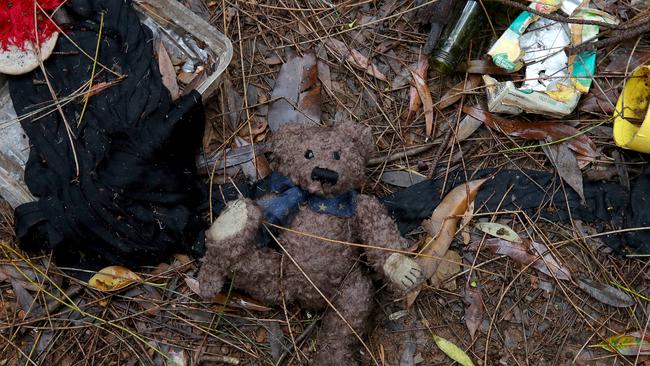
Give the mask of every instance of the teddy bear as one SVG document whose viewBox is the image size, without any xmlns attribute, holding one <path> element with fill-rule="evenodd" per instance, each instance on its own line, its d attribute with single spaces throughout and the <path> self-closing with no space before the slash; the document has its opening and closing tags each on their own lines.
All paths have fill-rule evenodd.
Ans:
<svg viewBox="0 0 650 366">
<path fill-rule="evenodd" d="M 285 124 L 273 134 L 271 143 L 275 166 L 270 185 L 272 193 L 255 201 L 243 198 L 230 202 L 206 232 L 206 250 L 198 276 L 202 298 L 211 299 L 223 289 L 226 281 L 232 280 L 231 287 L 269 305 L 295 304 L 306 310 L 325 310 L 316 344 L 318 349 L 311 363 L 318 366 L 355 364 L 360 350 L 361 338 L 365 334 L 374 305 L 373 296 L 377 290 L 371 280 L 371 270 L 383 276 L 390 287 L 399 295 L 423 282 L 423 273 L 417 263 L 405 253 L 409 245 L 384 207 L 376 197 L 358 193 L 365 180 L 365 165 L 374 148 L 371 129 L 363 124 L 343 122 L 333 126 Z M 258 245 L 265 238 L 271 238 L 271 245 Z"/>
</svg>

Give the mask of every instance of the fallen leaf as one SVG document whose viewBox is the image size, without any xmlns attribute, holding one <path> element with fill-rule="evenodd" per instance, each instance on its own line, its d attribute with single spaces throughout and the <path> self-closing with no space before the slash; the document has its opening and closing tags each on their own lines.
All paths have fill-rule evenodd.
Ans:
<svg viewBox="0 0 650 366">
<path fill-rule="evenodd" d="M 261 154 L 256 151 L 255 158 L 243 163 L 240 165 L 244 174 L 248 179 L 249 181 L 254 182 L 263 179 L 270 174 L 270 170 L 269 165 L 265 157 Z M 235 143 L 238 147 L 242 147 L 246 146 L 251 145 L 251 143 L 236 135 Z"/>
<path fill-rule="evenodd" d="M 234 308 L 245 309 L 253 311 L 258 311 L 262 312 L 271 311 L 272 309 L 250 298 L 240 294 L 236 293 L 230 293 L 230 297 L 223 294 L 217 294 L 213 300 L 213 302 L 220 305 Z"/>
<path fill-rule="evenodd" d="M 422 101 L 419 94 L 418 90 L 413 84 L 409 91 L 409 106 L 407 114 L 402 123 L 405 127 L 406 126 L 410 125 L 411 120 L 417 113 L 422 105 Z M 422 53 L 419 58 L 415 73 L 417 73 L 421 78 L 425 78 L 427 74 L 429 64 L 428 63 L 428 56 Z"/>
<path fill-rule="evenodd" d="M 464 112 L 480 120 L 490 128 L 510 136 L 521 137 L 528 140 L 547 140 L 556 141 L 565 139 L 569 139 L 567 142 L 570 148 L 579 154 L 593 158 L 595 158 L 599 156 L 594 142 L 585 134 L 572 127 L 562 123 L 552 122 L 527 122 L 515 121 L 503 118 L 478 108 L 469 106 L 466 106 L 462 108 Z"/>
<path fill-rule="evenodd" d="M 629 295 L 621 290 L 606 284 L 599 283 L 589 279 L 581 278 L 577 280 L 579 288 L 595 299 L 604 304 L 616 307 L 628 307 L 634 305 L 635 303 L 634 299 Z"/>
<path fill-rule="evenodd" d="M 195 294 L 200 296 L 200 286 L 198 280 L 194 278 L 187 276 L 183 278 L 185 279 L 184 280 L 189 289 Z"/>
<path fill-rule="evenodd" d="M 124 288 L 134 282 L 140 282 L 141 278 L 136 274 L 128 269 L 120 266 L 111 266 L 104 268 L 90 278 L 88 282 L 89 287 L 90 287 L 103 292 L 110 292 L 117 291 Z"/>
<path fill-rule="evenodd" d="M 329 65 L 325 62 L 320 60 L 317 61 L 318 77 L 321 83 L 326 89 L 327 90 L 331 92 L 333 89 L 332 90 L 332 85 L 331 74 Z"/>
<path fill-rule="evenodd" d="M 451 342 L 443 338 L 433 334 L 434 341 L 440 350 L 444 352 L 448 357 L 455 361 L 459 364 L 463 366 L 474 366 L 474 364 L 466 353 L 461 349 L 457 346 Z"/>
<path fill-rule="evenodd" d="M 471 136 L 483 123 L 482 121 L 473 117 L 469 115 L 465 115 L 459 124 L 455 137 L 457 142 L 463 141 Z"/>
<path fill-rule="evenodd" d="M 385 171 L 381 176 L 381 180 L 386 183 L 400 187 L 408 187 L 412 185 L 423 181 L 427 179 L 427 177 L 423 175 L 416 172 L 410 171 Z"/>
<path fill-rule="evenodd" d="M 280 363 L 280 358 L 282 354 L 282 351 L 286 349 L 287 345 L 285 344 L 284 335 L 280 326 L 277 322 L 271 322 L 268 327 L 268 342 L 274 364 L 277 365 Z"/>
<path fill-rule="evenodd" d="M 430 219 L 423 222 L 423 228 L 429 235 L 426 237 L 424 246 L 419 253 L 428 257 L 419 256 L 416 260 L 424 272 L 424 277 L 429 278 L 434 274 L 440 263 L 439 259 L 430 258 L 431 256 L 436 257 L 442 257 L 447 251 L 457 231 L 457 226 L 461 216 L 464 214 L 468 206 L 475 198 L 481 185 L 487 180 L 481 179 L 462 184 L 451 190 L 443 199 L 433 212 Z M 407 294 L 406 299 L 407 308 L 411 306 L 417 297 L 421 289 L 421 285 Z"/>
<path fill-rule="evenodd" d="M 427 137 L 431 136 L 433 132 L 433 103 L 430 90 L 427 84 L 425 79 L 419 75 L 414 71 L 410 70 L 413 80 L 415 87 L 422 102 L 424 114 L 425 114 L 425 133 Z"/>
<path fill-rule="evenodd" d="M 206 158 L 204 156 L 200 156 L 197 162 L 197 167 L 204 171 L 206 169 L 211 170 L 214 164 L 217 164 L 216 169 L 219 170 L 239 165 L 252 160 L 253 158 L 253 150 L 258 156 L 267 152 L 270 151 L 270 144 L 264 144 L 246 145 L 229 149 L 218 151 Z M 224 157 L 224 152 L 225 154 L 225 160 Z"/>
<path fill-rule="evenodd" d="M 463 95 L 469 92 L 478 87 L 481 83 L 482 79 L 480 75 L 468 75 L 467 79 L 466 79 L 449 89 L 445 93 L 435 105 L 441 110 L 447 108 L 461 99 Z"/>
<path fill-rule="evenodd" d="M 275 55 L 272 55 L 264 60 L 264 63 L 268 65 L 278 65 L 282 63 L 282 61 L 279 56 Z"/>
<path fill-rule="evenodd" d="M 223 89 L 225 93 L 226 104 L 225 106 L 227 110 L 225 111 L 228 124 L 231 130 L 235 131 L 240 123 L 242 114 L 243 105 L 244 105 L 242 96 L 237 92 L 229 78 L 225 77 L 223 83 Z"/>
<path fill-rule="evenodd" d="M 344 43 L 334 38 L 329 38 L 324 42 L 329 46 L 337 53 L 340 59 L 344 59 L 353 66 L 362 70 L 368 74 L 380 80 L 387 82 L 386 76 L 371 62 L 365 56 L 355 49 L 349 47 Z"/>
<path fill-rule="evenodd" d="M 543 273 L 552 277 L 553 275 L 560 280 L 570 280 L 571 277 L 570 272 L 566 267 L 560 265 L 544 245 L 527 240 L 523 241 L 528 244 L 528 248 L 524 245 L 497 238 L 483 240 L 482 248 L 489 250 L 492 254 L 505 255 L 513 260 L 523 266 L 530 266 Z M 475 242 L 468 245 L 468 250 L 477 251 L 481 242 Z M 531 253 L 535 250 L 535 254 Z"/>
<path fill-rule="evenodd" d="M 475 201 L 472 201 L 463 215 L 460 222 L 459 229 L 461 231 L 461 235 L 463 240 L 463 244 L 466 245 L 470 242 L 471 236 L 469 231 L 467 227 L 474 217 Z"/>
<path fill-rule="evenodd" d="M 442 258 L 446 259 L 442 261 L 430 279 L 430 283 L 433 287 L 445 289 L 449 291 L 455 291 L 457 287 L 455 280 L 448 281 L 453 277 L 459 273 L 461 269 L 460 263 L 462 262 L 462 257 L 456 252 L 452 250 L 448 250 Z"/>
<path fill-rule="evenodd" d="M 506 70 L 494 64 L 491 59 L 485 60 L 480 59 L 478 60 L 470 60 L 467 65 L 465 71 L 466 73 L 484 75 L 484 74 L 497 75 L 503 75 L 510 74 Z"/>
<path fill-rule="evenodd" d="M 182 95 L 184 95 L 184 96 L 188 94 L 192 91 L 197 89 L 208 77 L 207 69 L 203 68 L 204 69 L 198 70 L 195 72 L 194 76 L 189 83 L 187 83 L 183 89 L 183 91 Z"/>
<path fill-rule="evenodd" d="M 589 93 L 582 98 L 579 107 L 579 111 L 606 114 L 610 114 L 614 112 L 616 103 L 618 98 L 618 92 L 615 88 L 607 89 L 604 94 L 599 87 L 595 87 L 590 89 Z"/>
<path fill-rule="evenodd" d="M 533 241 L 529 241 L 529 247 L 536 253 L 542 256 L 542 259 L 536 261 L 533 265 L 534 268 L 552 277 L 554 275 L 557 279 L 564 280 L 571 280 L 571 274 L 567 267 L 560 264 L 546 245 Z"/>
<path fill-rule="evenodd" d="M 17 302 L 23 311 L 21 318 L 25 319 L 30 312 L 37 313 L 41 309 L 32 309 L 39 305 L 34 302 L 34 299 L 22 285 L 20 281 L 13 280 L 11 282 L 12 288 L 16 297 Z"/>
<path fill-rule="evenodd" d="M 628 49 L 618 55 L 612 55 L 612 61 L 605 67 L 605 72 L 610 73 L 626 73 L 626 69 L 628 74 L 639 66 L 644 65 L 650 62 L 650 51 L 639 49 L 631 50 L 633 49 Z"/>
<path fill-rule="evenodd" d="M 473 226 L 477 229 L 492 236 L 506 240 L 512 242 L 521 243 L 522 241 L 518 234 L 508 226 L 502 224 L 489 222 L 478 222 Z"/>
<path fill-rule="evenodd" d="M 169 91 L 171 95 L 172 101 L 176 100 L 180 95 L 180 91 L 178 86 L 177 77 L 176 71 L 171 60 L 171 59 L 162 42 L 159 42 L 157 51 L 158 57 L 158 62 L 163 84 Z"/>
<path fill-rule="evenodd" d="M 281 125 L 298 123 L 319 124 L 321 116 L 321 89 L 318 79 L 318 70 L 315 55 L 306 53 L 303 57 L 297 56 L 290 59 L 282 66 L 274 86 L 268 113 L 268 123 L 271 130 L 276 131 Z"/>
<path fill-rule="evenodd" d="M 556 169 L 557 174 L 578 194 L 583 202 L 585 201 L 582 173 L 575 155 L 569 148 L 567 143 L 561 143 L 557 144 L 545 145 L 541 147 Z"/>
<path fill-rule="evenodd" d="M 471 338 L 474 339 L 475 333 L 483 321 L 485 311 L 481 293 L 479 289 L 468 284 L 465 289 L 464 300 L 468 307 L 466 308 L 464 317 L 466 325 L 470 333 Z"/>
<path fill-rule="evenodd" d="M 635 332 L 630 334 L 617 335 L 609 337 L 605 341 L 595 345 L 608 351 L 618 353 L 625 356 L 650 355 L 650 342 L 647 335 L 639 332 Z"/>
<path fill-rule="evenodd" d="M 487 249 L 494 254 L 507 256 L 523 266 L 526 266 L 540 258 L 539 256 L 529 253 L 526 248 L 522 245 L 498 238 L 491 238 L 483 241 L 481 248 Z M 475 251 L 479 249 L 480 243 L 479 241 L 472 243 L 468 246 L 468 250 Z"/>
</svg>

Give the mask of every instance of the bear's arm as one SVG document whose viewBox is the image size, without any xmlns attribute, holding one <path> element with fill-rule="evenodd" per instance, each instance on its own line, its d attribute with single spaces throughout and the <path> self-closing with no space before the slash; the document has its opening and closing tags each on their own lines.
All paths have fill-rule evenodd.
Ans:
<svg viewBox="0 0 650 366">
<path fill-rule="evenodd" d="M 380 201 L 375 197 L 360 194 L 357 198 L 357 205 L 355 217 L 355 231 L 362 244 L 370 245 L 382 248 L 395 249 L 403 251 L 409 246 L 409 242 L 401 236 L 396 224 Z M 384 274 L 384 265 L 388 257 L 395 252 L 386 250 L 376 249 L 366 249 L 367 257 L 373 268 L 379 273 Z"/>
</svg>

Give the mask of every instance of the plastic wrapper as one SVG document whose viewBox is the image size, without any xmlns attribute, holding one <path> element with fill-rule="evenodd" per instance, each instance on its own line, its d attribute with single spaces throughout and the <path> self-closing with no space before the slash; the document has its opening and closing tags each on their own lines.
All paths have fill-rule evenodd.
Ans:
<svg viewBox="0 0 650 366">
<path fill-rule="evenodd" d="M 491 48 L 488 52 L 495 64 L 508 72 L 516 72 L 525 66 L 525 79 L 521 87 L 515 87 L 512 82 L 500 82 L 488 77 L 484 78 L 488 87 L 488 100 L 491 112 L 518 114 L 524 112 L 542 114 L 560 117 L 571 113 L 577 105 L 581 95 L 589 91 L 595 70 L 596 60 L 595 52 L 587 51 L 570 56 L 565 52 L 565 48 L 596 40 L 599 30 L 599 26 L 561 23 L 524 11 L 515 20 Z M 547 13 L 551 13 L 559 10 L 575 19 L 597 20 L 617 25 L 617 19 L 601 11 L 584 7 L 574 1 L 567 1 L 557 2 L 552 1 L 532 3 L 529 7 Z"/>
</svg>

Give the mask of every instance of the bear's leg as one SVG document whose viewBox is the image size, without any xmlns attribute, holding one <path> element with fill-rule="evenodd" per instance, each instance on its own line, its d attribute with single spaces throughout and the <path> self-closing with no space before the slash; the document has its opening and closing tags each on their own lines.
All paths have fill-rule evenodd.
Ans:
<svg viewBox="0 0 650 366">
<path fill-rule="evenodd" d="M 353 365 L 359 363 L 356 361 L 360 349 L 367 353 L 364 348 L 360 347 L 360 341 L 349 326 L 362 338 L 366 332 L 366 327 L 373 305 L 372 297 L 374 292 L 370 278 L 357 269 L 350 274 L 334 299 L 330 300 L 341 316 L 329 307 L 324 317 L 316 345 L 319 349 L 312 364 L 316 366 L 330 366 Z M 341 315 L 348 323 L 342 320 Z"/>
<path fill-rule="evenodd" d="M 206 253 L 203 259 L 198 278 L 200 286 L 201 296 L 206 299 L 211 299 L 222 290 L 225 281 L 235 265 L 241 260 L 257 249 L 255 243 L 256 235 L 262 224 L 263 216 L 261 209 L 250 199 L 241 199 L 231 203 L 214 222 L 206 234 Z"/>
</svg>

